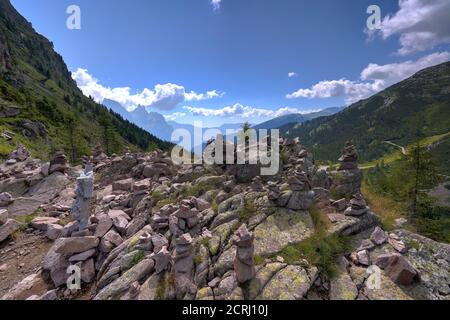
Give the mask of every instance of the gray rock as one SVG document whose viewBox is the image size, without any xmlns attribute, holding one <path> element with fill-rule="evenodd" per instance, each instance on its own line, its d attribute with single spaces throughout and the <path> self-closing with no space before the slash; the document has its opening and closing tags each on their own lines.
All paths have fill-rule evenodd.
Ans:
<svg viewBox="0 0 450 320">
<path fill-rule="evenodd" d="M 370 239 L 377 245 L 381 245 L 387 241 L 388 240 L 388 236 L 386 232 L 379 227 L 377 226 L 371 235 Z"/>
<path fill-rule="evenodd" d="M 400 255 L 393 255 L 389 257 L 387 265 L 385 269 L 385 274 L 395 283 L 403 285 L 410 285 L 414 280 L 416 278 L 417 272 L 411 265 L 407 259 Z"/>
<path fill-rule="evenodd" d="M 0 209 L 0 226 L 4 224 L 5 224 L 8 219 L 8 211 L 5 209 Z"/>
<path fill-rule="evenodd" d="M 98 219 L 97 226 L 94 234 L 95 236 L 100 238 L 104 236 L 111 228 L 113 226 L 113 222 L 111 218 L 108 215 L 104 214 L 103 214 L 98 217 Z"/>
<path fill-rule="evenodd" d="M 2 225 L 0 225 L 0 242 L 4 241 L 6 239 L 16 231 L 20 228 L 20 223 L 13 219 L 9 219 Z"/>
<path fill-rule="evenodd" d="M 46 236 L 51 240 L 55 240 L 63 236 L 64 227 L 58 224 L 48 224 L 47 227 Z"/>
<path fill-rule="evenodd" d="M 70 262 L 79 262 L 84 261 L 90 258 L 95 255 L 96 251 L 95 249 L 90 249 L 90 250 L 71 256 L 69 259 Z"/>
<path fill-rule="evenodd" d="M 60 238 L 61 242 L 56 252 L 60 254 L 74 254 L 83 252 L 97 247 L 99 243 L 99 238 L 92 236 L 88 236 L 86 237 Z"/>
<path fill-rule="evenodd" d="M 144 278 L 148 275 L 154 270 L 155 264 L 152 259 L 144 259 L 137 264 L 126 272 L 120 277 L 104 288 L 95 296 L 94 300 L 116 300 L 123 294 L 127 291 L 131 284 Z"/>
<path fill-rule="evenodd" d="M 42 231 L 47 231 L 48 227 L 48 225 L 53 224 L 58 224 L 60 220 L 59 218 L 47 217 L 36 217 L 31 221 L 30 226 L 35 229 Z"/>
</svg>

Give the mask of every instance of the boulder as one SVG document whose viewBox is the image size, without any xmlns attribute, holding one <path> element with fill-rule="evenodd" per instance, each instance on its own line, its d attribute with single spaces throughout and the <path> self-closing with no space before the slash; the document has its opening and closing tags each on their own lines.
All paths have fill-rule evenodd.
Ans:
<svg viewBox="0 0 450 320">
<path fill-rule="evenodd" d="M 373 240 L 371 241 L 377 245 L 381 245 L 387 241 L 388 239 L 388 234 L 383 230 L 379 227 L 377 226 L 371 235 L 370 239 Z"/>
<path fill-rule="evenodd" d="M 6 239 L 16 231 L 20 228 L 20 223 L 13 219 L 9 219 L 2 225 L 0 225 L 0 243 Z"/>
<path fill-rule="evenodd" d="M 294 211 L 281 208 L 283 209 L 278 209 L 276 213 L 270 216 L 263 222 L 254 229 L 254 236 L 255 254 L 267 256 L 278 252 L 288 245 L 297 243 L 311 236 L 314 230 L 314 226 L 309 212 L 305 211 Z"/>
<path fill-rule="evenodd" d="M 14 202 L 14 198 L 13 197 L 10 193 L 6 192 L 2 192 L 1 194 L 0 192 L 0 207 L 6 207 L 10 205 L 10 204 Z"/>
<path fill-rule="evenodd" d="M 99 238 L 92 236 L 88 236 L 84 237 L 61 238 L 60 237 L 61 242 L 57 248 L 56 253 L 63 254 L 71 254 L 80 253 L 97 247 L 99 243 Z"/>
<path fill-rule="evenodd" d="M 407 259 L 401 255 L 393 255 L 388 258 L 387 266 L 385 268 L 385 274 L 395 283 L 402 285 L 409 285 L 413 282 L 417 275 L 417 271 L 413 268 Z"/>
<path fill-rule="evenodd" d="M 58 224 L 49 224 L 47 225 L 46 236 L 51 240 L 55 240 L 63 236 L 64 227 Z"/>
<path fill-rule="evenodd" d="M 58 224 L 60 220 L 59 218 L 51 217 L 36 217 L 31 221 L 30 226 L 35 229 L 46 232 L 48 228 L 48 225 L 53 224 Z"/>
<path fill-rule="evenodd" d="M 113 182 L 112 187 L 113 191 L 131 191 L 132 189 L 133 183 L 133 179 L 131 178 L 123 180 Z"/>
<path fill-rule="evenodd" d="M 4 224 L 5 224 L 8 219 L 8 211 L 5 209 L 0 209 L 0 226 Z"/>
<path fill-rule="evenodd" d="M 316 268 L 312 268 L 308 270 L 301 266 L 297 265 L 290 265 L 277 272 L 265 286 L 258 298 L 264 300 L 302 300 L 306 295 L 309 290 L 316 279 L 318 272 Z"/>
</svg>

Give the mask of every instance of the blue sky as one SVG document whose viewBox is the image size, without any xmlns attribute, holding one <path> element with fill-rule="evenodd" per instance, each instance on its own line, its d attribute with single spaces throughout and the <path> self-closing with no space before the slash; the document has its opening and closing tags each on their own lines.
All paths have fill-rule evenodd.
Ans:
<svg viewBox="0 0 450 320">
<path fill-rule="evenodd" d="M 68 65 L 83 92 L 91 95 L 100 102 L 105 98 L 115 99 L 131 110 L 139 104 L 184 124 L 199 120 L 211 125 L 247 121 L 257 123 L 282 114 L 322 109 L 328 107 L 345 105 L 371 95 L 425 67 L 449 60 L 450 26 L 448 16 L 450 1 L 407 0 L 400 4 L 396 1 L 350 0 L 335 1 L 267 0 L 200 0 L 94 0 L 12 0 L 13 5 L 31 22 L 37 31 L 51 40 Z M 381 8 L 382 30 L 371 32 L 366 31 L 367 6 L 376 4 Z M 81 8 L 81 30 L 70 30 L 66 27 L 67 7 L 74 4 Z M 411 18 L 412 10 L 417 14 Z"/>
</svg>

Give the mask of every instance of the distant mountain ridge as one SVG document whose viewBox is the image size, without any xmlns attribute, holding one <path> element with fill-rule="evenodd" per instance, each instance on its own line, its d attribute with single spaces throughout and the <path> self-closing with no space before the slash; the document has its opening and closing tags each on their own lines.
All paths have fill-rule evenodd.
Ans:
<svg viewBox="0 0 450 320">
<path fill-rule="evenodd" d="M 303 114 L 291 114 L 280 116 L 257 125 L 252 127 L 257 130 L 262 129 L 269 129 L 267 130 L 279 128 L 286 125 L 290 123 L 296 123 L 294 124 L 302 123 L 306 121 L 314 119 L 319 117 L 332 115 L 342 110 L 342 108 L 338 107 L 330 107 L 320 111 Z"/>
<path fill-rule="evenodd" d="M 337 114 L 319 118 L 299 124 L 287 124 L 281 128 L 281 135 L 289 137 L 299 137 L 301 142 L 313 152 L 317 159 L 336 161 L 346 140 L 352 140 L 359 152 L 361 160 L 366 161 L 374 160 L 391 151 L 393 147 L 383 141 L 391 141 L 401 145 L 408 145 L 421 138 L 445 133 L 450 131 L 450 61 L 420 71 L 411 77 L 392 86 L 369 98 L 355 103 Z"/>
</svg>

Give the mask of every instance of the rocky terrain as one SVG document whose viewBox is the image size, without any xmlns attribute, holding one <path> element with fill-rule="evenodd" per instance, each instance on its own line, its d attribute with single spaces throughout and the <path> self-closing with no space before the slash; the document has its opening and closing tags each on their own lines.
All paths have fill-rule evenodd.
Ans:
<svg viewBox="0 0 450 320">
<path fill-rule="evenodd" d="M 361 173 L 357 166 L 358 155 L 350 142 L 345 145 L 338 170 L 333 172 L 318 168 L 311 153 L 306 150 L 297 139 L 280 139 L 281 158 L 280 171 L 276 176 L 262 177 L 248 165 L 209 166 L 205 165 L 177 166 L 166 153 L 159 150 L 149 153 L 127 153 L 108 157 L 99 146 L 93 152 L 92 158 L 85 158 L 85 166 L 70 166 L 63 152 L 57 152 L 48 164 L 32 158 L 26 148 L 19 146 L 0 167 L 0 295 L 3 300 L 27 299 L 33 300 L 80 299 L 105 300 L 155 300 L 162 299 L 217 300 L 262 299 L 269 300 L 330 299 L 334 300 L 425 299 L 447 300 L 450 296 L 450 246 L 401 229 L 402 221 L 398 221 L 398 229 L 388 232 L 381 228 L 376 212 L 371 211 L 360 191 Z M 313 261 L 296 245 L 317 239 L 319 235 L 325 239 L 338 237 L 349 241 L 345 251 L 332 254 L 335 272 L 325 272 L 320 260 Z M 72 279 L 74 267 L 81 271 L 80 289 L 67 288 Z M 87 211 L 89 219 L 84 222 L 79 212 Z M 93 192 L 89 193 L 89 181 L 93 184 Z M 84 178 L 88 183 L 83 187 Z"/>
</svg>

